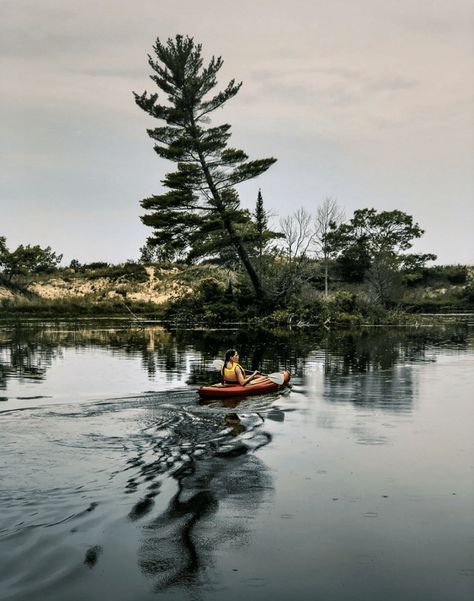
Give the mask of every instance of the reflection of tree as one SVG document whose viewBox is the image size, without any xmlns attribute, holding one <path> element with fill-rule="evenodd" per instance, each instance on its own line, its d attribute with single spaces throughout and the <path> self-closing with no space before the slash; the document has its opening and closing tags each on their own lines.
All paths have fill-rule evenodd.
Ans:
<svg viewBox="0 0 474 601">
<path fill-rule="evenodd" d="M 3 334 L 0 340 L 0 389 L 6 389 L 7 381 L 14 377 L 19 380 L 38 381 L 43 380 L 48 369 L 52 364 L 55 359 L 62 356 L 62 350 L 54 345 L 44 341 L 36 341 L 27 336 L 22 328 L 18 326 L 15 330 L 14 335 L 10 336 Z"/>
<path fill-rule="evenodd" d="M 460 326 L 420 329 L 390 328 L 366 329 L 348 332 L 330 332 L 321 344 L 325 355 L 325 374 L 330 375 L 346 375 L 352 373 L 361 373 L 373 370 L 382 370 L 389 369 L 398 363 L 403 363 L 407 361 L 425 359 L 428 347 L 440 345 L 444 346 L 454 344 L 459 348 L 466 348 L 468 344 L 468 329 Z"/>
<path fill-rule="evenodd" d="M 323 351 L 325 355 L 325 372 L 334 376 L 373 370 L 388 369 L 399 361 L 416 360 L 425 355 L 427 347 L 433 345 L 450 345 L 454 348 L 464 348 L 469 342 L 468 327 L 461 324 L 448 324 L 434 328 L 364 330 L 353 332 L 322 332 L 318 330 L 306 330 L 247 328 L 239 330 L 183 330 L 171 331 L 162 326 L 150 324 L 139 325 L 120 320 L 39 322 L 26 321 L 4 326 L 0 332 L 0 388 L 5 388 L 7 379 L 14 377 L 41 379 L 63 348 L 96 348 L 107 349 L 114 354 L 140 357 L 143 368 L 151 380 L 158 374 L 168 380 L 189 374 L 188 384 L 208 383 L 217 379 L 217 374 L 206 367 L 212 359 L 222 358 L 226 348 L 238 348 L 243 366 L 269 373 L 288 368 L 294 375 L 301 373 L 310 353 Z"/>
<path fill-rule="evenodd" d="M 413 371 L 405 366 L 411 361 L 432 360 L 427 358 L 427 352 L 432 352 L 437 345 L 453 345 L 457 348 L 465 348 L 469 342 L 467 329 L 458 326 L 442 327 L 437 328 L 421 329 L 397 329 L 385 328 L 352 332 L 335 332 L 328 335 L 323 344 L 325 378 L 323 395 L 329 402 L 350 402 L 356 405 L 367 407 L 376 407 L 396 411 L 411 409 L 414 393 Z"/>
<path fill-rule="evenodd" d="M 142 364 L 151 379 L 159 372 L 171 380 L 175 374 L 186 373 L 187 367 L 186 354 L 188 349 L 183 345 L 177 345 L 175 335 L 160 326 L 145 327 L 130 326 L 130 323 L 100 322 L 63 322 L 59 323 L 26 321 L 5 326 L 0 332 L 0 388 L 5 388 L 7 380 L 11 378 L 44 379 L 47 371 L 54 359 L 61 356 L 64 348 L 73 348 L 77 349 L 96 348 L 108 349 L 113 354 L 141 356 Z"/>
<path fill-rule="evenodd" d="M 209 372 L 206 367 L 206 363 L 215 358 L 223 359 L 225 350 L 232 347 L 239 351 L 240 361 L 248 370 L 258 369 L 264 373 L 269 373 L 289 369 L 294 375 L 298 372 L 302 357 L 306 356 L 314 346 L 316 340 L 321 340 L 320 332 L 310 331 L 306 332 L 287 329 L 277 329 L 249 328 L 235 331 L 222 330 L 218 331 L 202 332 L 188 331 L 179 333 L 179 337 L 182 342 L 186 340 L 198 351 L 202 353 L 203 361 L 194 363 L 191 367 L 191 374 L 188 380 L 189 384 L 199 384 L 205 382 L 216 381 L 219 377 L 217 372 Z"/>
<path fill-rule="evenodd" d="M 406 411 L 411 409 L 415 391 L 415 383 L 413 371 L 405 366 L 398 368 L 394 368 L 390 370 L 372 371 L 357 376 L 353 375 L 347 379 L 331 374 L 325 378 L 324 384 L 323 397 L 331 403 L 344 402 L 349 402 L 356 406 L 382 409 L 392 411 Z"/>
<path fill-rule="evenodd" d="M 271 475 L 263 463 L 252 451 L 271 442 L 271 435 L 263 429 L 263 418 L 254 412 L 243 416 L 218 410 L 193 412 L 162 409 L 154 405 L 153 419 L 154 423 L 150 446 L 137 449 L 138 453 L 127 461 L 129 478 L 125 487 L 125 493 L 136 493 L 141 489 L 142 493 L 128 515 L 132 521 L 142 520 L 138 564 L 143 573 L 153 580 L 156 591 L 161 591 L 170 587 L 188 585 L 205 576 L 205 567 L 211 564 L 219 546 L 229 541 L 233 544 L 244 545 L 248 542 L 248 530 L 245 526 L 245 517 L 253 518 L 264 497 L 273 491 Z M 171 478 L 175 481 L 177 489 L 170 499 L 165 510 L 153 516 L 154 499 L 158 495 L 165 480 L 170 484 Z M 245 438 L 239 435 L 245 431 Z"/>
<path fill-rule="evenodd" d="M 269 476 L 261 462 L 253 455 L 245 455 L 229 458 L 211 457 L 196 463 L 187 473 L 177 478 L 178 490 L 171 500 L 165 512 L 143 527 L 144 540 L 139 553 L 139 565 L 143 572 L 154 580 L 156 592 L 175 586 L 188 585 L 204 575 L 204 568 L 211 563 L 218 546 L 228 541 L 244 545 L 247 541 L 247 530 L 240 519 L 234 519 L 231 515 L 250 513 L 253 517 L 270 485 Z M 239 507 L 228 516 L 223 516 L 221 506 L 231 504 Z"/>
</svg>

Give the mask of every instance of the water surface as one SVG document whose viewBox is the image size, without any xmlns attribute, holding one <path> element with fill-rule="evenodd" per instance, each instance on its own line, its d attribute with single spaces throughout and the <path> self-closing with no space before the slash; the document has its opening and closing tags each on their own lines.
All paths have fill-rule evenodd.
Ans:
<svg viewBox="0 0 474 601">
<path fill-rule="evenodd" d="M 63 322 L 0 322 L 0 590 L 0 598 L 9 600 L 156 599 L 296 599 L 471 600 L 474 580 L 472 389 L 474 351 L 472 322 L 469 318 L 414 328 L 378 328 L 352 332 L 288 331 L 170 331 L 153 324 L 135 325 L 119 320 Z M 236 402 L 199 403 L 195 388 L 217 378 L 210 364 L 230 346 L 239 349 L 243 364 L 271 372 L 288 367 L 293 373 L 291 390 Z"/>
</svg>

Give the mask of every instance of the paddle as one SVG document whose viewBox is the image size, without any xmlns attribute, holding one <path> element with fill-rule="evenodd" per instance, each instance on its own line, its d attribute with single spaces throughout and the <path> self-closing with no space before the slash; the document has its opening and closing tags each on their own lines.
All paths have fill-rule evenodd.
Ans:
<svg viewBox="0 0 474 601">
<path fill-rule="evenodd" d="M 264 374 L 260 374 L 265 377 L 266 377 L 271 381 L 279 385 L 283 385 L 284 381 L 284 377 L 282 373 L 274 373 L 266 375 Z M 217 359 L 213 361 L 213 365 L 216 370 L 221 371 L 224 366 L 224 361 L 219 359 Z"/>
</svg>

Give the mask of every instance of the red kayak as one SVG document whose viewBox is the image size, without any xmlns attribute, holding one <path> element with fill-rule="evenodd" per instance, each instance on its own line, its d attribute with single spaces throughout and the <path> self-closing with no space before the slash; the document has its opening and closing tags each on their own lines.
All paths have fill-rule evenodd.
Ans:
<svg viewBox="0 0 474 601">
<path fill-rule="evenodd" d="M 270 380 L 252 385 L 250 384 L 243 386 L 239 384 L 224 385 L 219 383 L 208 386 L 203 386 L 198 389 L 198 392 L 201 398 L 206 398 L 210 399 L 215 398 L 240 397 L 263 394 L 276 391 L 285 387 L 288 383 L 291 377 L 290 372 L 286 371 L 280 373 L 283 377 L 283 384 L 278 384 Z"/>
</svg>

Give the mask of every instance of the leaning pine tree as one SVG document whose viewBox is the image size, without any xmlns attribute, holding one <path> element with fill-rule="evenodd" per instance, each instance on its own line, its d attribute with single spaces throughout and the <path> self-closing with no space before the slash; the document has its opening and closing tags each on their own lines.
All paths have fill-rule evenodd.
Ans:
<svg viewBox="0 0 474 601">
<path fill-rule="evenodd" d="M 217 84 L 216 75 L 222 66 L 222 59 L 213 57 L 207 66 L 203 67 L 202 47 L 191 38 L 179 35 L 163 44 L 158 38 L 153 48 L 158 60 L 149 56 L 149 63 L 154 72 L 150 77 L 161 91 L 167 95 L 167 104 L 158 104 L 158 93 L 134 94 L 137 105 L 152 116 L 165 122 L 163 126 L 147 130 L 149 135 L 156 143 L 154 147 L 159 156 L 177 163 L 177 170 L 166 175 L 162 183 L 169 190 L 163 194 L 144 199 L 140 204 L 151 213 L 142 217 L 142 221 L 153 228 L 153 237 L 148 240 L 179 254 L 193 251 L 193 244 L 199 244 L 217 219 L 222 225 L 223 232 L 234 247 L 252 282 L 257 299 L 262 300 L 265 295 L 260 279 L 237 227 L 239 209 L 235 205 L 236 193 L 233 186 L 264 173 L 277 159 L 271 158 L 250 161 L 244 151 L 228 147 L 230 124 L 209 127 L 209 114 L 222 106 L 237 94 L 241 86 L 232 80 L 224 90 L 208 96 Z"/>
</svg>

